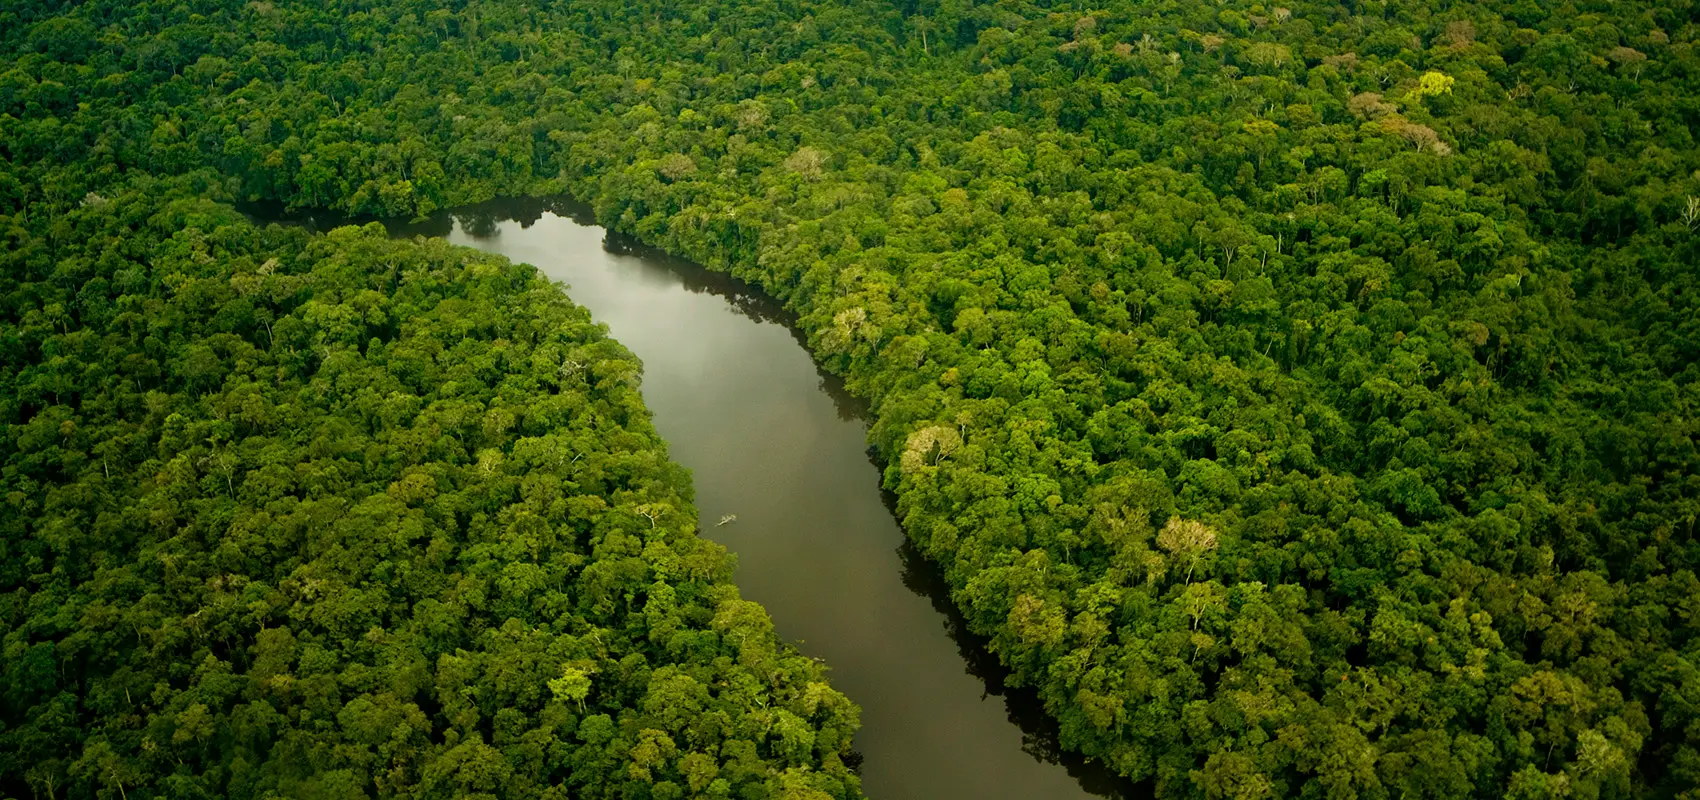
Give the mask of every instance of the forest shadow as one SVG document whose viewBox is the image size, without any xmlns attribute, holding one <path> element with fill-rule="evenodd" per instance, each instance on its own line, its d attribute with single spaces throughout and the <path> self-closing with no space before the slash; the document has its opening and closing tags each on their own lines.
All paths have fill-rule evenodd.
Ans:
<svg viewBox="0 0 1700 800">
<path fill-rule="evenodd" d="M 1060 743 L 1060 725 L 1045 710 L 1037 691 L 1031 687 L 1009 687 L 1006 682 L 1011 673 L 989 649 L 990 640 L 971 631 L 964 616 L 950 598 L 950 588 L 941 567 L 920 553 L 906 537 L 896 550 L 904 569 L 900 578 L 907 589 L 927 599 L 944 620 L 945 631 L 957 648 L 967 673 L 984 684 L 984 696 L 1003 697 L 1008 720 L 1022 732 L 1022 750 L 1042 762 L 1061 766 L 1089 794 L 1115 800 L 1148 800 L 1155 797 L 1154 785 L 1150 781 L 1134 782 L 1119 774 L 1103 763 L 1064 749 Z M 882 498 L 895 517 L 897 496 L 882 489 Z M 870 458 L 879 466 L 878 458 Z"/>
</svg>

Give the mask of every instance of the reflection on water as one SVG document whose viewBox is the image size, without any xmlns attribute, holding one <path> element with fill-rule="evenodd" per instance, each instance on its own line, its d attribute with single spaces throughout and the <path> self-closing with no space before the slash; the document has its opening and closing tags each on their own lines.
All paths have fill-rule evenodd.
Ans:
<svg viewBox="0 0 1700 800">
<path fill-rule="evenodd" d="M 439 213 L 418 222 L 385 223 L 393 235 L 442 237 L 532 264 L 557 281 L 644 362 L 643 393 L 673 459 L 691 469 L 702 520 L 736 513 L 737 523 L 703 531 L 738 555 L 736 578 L 742 594 L 767 606 L 779 632 L 830 665 L 832 682 L 863 707 L 863 728 L 857 739 L 865 790 L 871 797 L 952 800 L 1148 796 L 1149 786 L 1132 786 L 1100 765 L 1060 751 L 1057 728 L 1032 690 L 1005 688 L 1007 672 L 966 627 L 937 566 L 920 557 L 904 540 L 866 445 L 866 406 L 809 358 L 791 313 L 745 283 L 596 228 L 587 207 L 561 198 L 498 201 Z M 361 220 L 316 212 L 281 214 L 280 209 L 249 206 L 251 217 L 324 229 Z"/>
<path fill-rule="evenodd" d="M 959 609 L 950 600 L 948 584 L 939 565 L 927 559 L 906 538 L 896 550 L 903 567 L 902 583 L 913 592 L 927 598 L 944 620 L 944 631 L 956 645 L 968 673 L 983 683 L 987 696 L 1003 696 L 1009 721 L 1022 731 L 1022 750 L 1039 761 L 1060 765 L 1091 795 L 1125 800 L 1152 796 L 1150 785 L 1135 785 L 1102 764 L 1062 749 L 1058 723 L 1046 713 L 1036 690 L 1030 687 L 1009 688 L 1004 684 L 1010 672 L 987 648 L 989 640 L 971 632 Z M 887 493 L 888 505 L 895 508 L 895 497 Z"/>
</svg>

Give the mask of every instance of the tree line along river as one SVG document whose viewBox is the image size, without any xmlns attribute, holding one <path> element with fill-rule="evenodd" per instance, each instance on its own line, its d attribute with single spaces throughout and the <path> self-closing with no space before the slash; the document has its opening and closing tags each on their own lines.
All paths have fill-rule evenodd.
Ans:
<svg viewBox="0 0 1700 800">
<path fill-rule="evenodd" d="M 673 459 L 692 470 L 703 532 L 737 554 L 736 580 L 744 596 L 766 606 L 781 634 L 830 666 L 833 684 L 861 706 L 863 727 L 857 738 L 866 793 L 882 800 L 974 800 L 1132 796 L 1131 788 L 1110 771 L 1060 752 L 1052 723 L 1029 692 L 1005 689 L 1001 665 L 963 628 L 935 567 L 910 550 L 881 490 L 879 468 L 868 456 L 862 406 L 813 362 L 782 307 L 739 281 L 637 245 L 594 225 L 586 210 L 565 199 L 496 201 L 389 228 L 395 236 L 433 235 L 533 265 L 554 280 L 644 362 L 643 395 Z M 327 227 L 345 221 L 333 216 L 248 209 L 257 219 Z"/>
</svg>

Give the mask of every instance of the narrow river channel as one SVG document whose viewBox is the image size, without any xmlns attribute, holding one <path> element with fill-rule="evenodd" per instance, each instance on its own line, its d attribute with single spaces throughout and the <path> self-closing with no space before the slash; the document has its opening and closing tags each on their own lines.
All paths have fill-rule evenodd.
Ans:
<svg viewBox="0 0 1700 800">
<path fill-rule="evenodd" d="M 867 456 L 862 407 L 814 364 L 778 306 L 739 281 L 613 238 L 568 201 L 499 201 L 438 216 L 424 223 L 391 226 L 397 235 L 433 235 L 532 264 L 557 281 L 644 362 L 643 394 L 673 459 L 692 470 L 703 532 L 737 554 L 736 580 L 743 594 L 768 608 L 780 634 L 829 665 L 832 682 L 863 708 L 859 747 L 865 792 L 878 800 L 979 800 L 1129 796 L 1127 788 L 1101 767 L 1059 754 L 1053 728 L 1030 694 L 1005 692 L 1001 667 L 961 628 L 934 567 L 912 554 L 880 488 L 879 469 Z"/>
</svg>

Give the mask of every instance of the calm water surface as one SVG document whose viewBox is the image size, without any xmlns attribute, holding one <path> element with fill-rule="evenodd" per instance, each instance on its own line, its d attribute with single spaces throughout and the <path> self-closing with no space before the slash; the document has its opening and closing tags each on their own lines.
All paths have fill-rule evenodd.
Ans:
<svg viewBox="0 0 1700 800">
<path fill-rule="evenodd" d="M 1126 786 L 1100 767 L 1058 753 L 1054 729 L 1030 693 L 1005 691 L 1002 668 L 961 625 L 936 568 L 909 550 L 880 486 L 879 468 L 867 456 L 863 409 L 832 377 L 819 371 L 778 306 L 734 279 L 633 245 L 591 224 L 582 210 L 567 201 L 502 201 L 441 215 L 421 224 L 391 226 L 397 235 L 432 235 L 532 264 L 554 279 L 644 362 L 643 395 L 674 459 L 692 470 L 703 531 L 738 555 L 736 581 L 743 595 L 766 606 L 780 633 L 829 665 L 832 683 L 861 706 L 863 728 L 857 739 L 866 793 L 882 800 L 979 800 L 1132 796 Z M 736 522 L 715 528 L 722 515 L 736 515 Z"/>
</svg>

